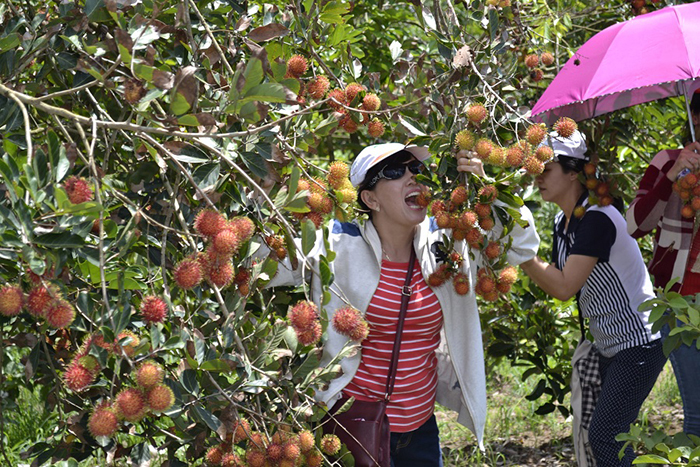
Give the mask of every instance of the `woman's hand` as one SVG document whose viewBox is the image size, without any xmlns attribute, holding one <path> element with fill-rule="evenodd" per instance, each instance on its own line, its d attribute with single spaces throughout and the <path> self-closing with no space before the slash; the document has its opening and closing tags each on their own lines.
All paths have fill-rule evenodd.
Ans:
<svg viewBox="0 0 700 467">
<path fill-rule="evenodd" d="M 695 142 L 691 143 L 682 149 L 676 161 L 667 174 L 669 180 L 675 182 L 680 172 L 686 168 L 694 172 L 700 169 L 700 142 Z"/>
<path fill-rule="evenodd" d="M 470 172 L 479 176 L 484 177 L 485 175 L 483 164 L 481 160 L 475 157 L 475 153 L 471 151 L 461 150 L 456 154 L 457 162 L 457 167 L 458 171 L 463 172 Z"/>
</svg>

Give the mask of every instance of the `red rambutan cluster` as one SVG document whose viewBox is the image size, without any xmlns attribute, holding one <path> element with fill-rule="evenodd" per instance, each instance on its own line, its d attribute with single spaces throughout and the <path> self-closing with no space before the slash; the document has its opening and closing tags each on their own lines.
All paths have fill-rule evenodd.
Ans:
<svg viewBox="0 0 700 467">
<path fill-rule="evenodd" d="M 381 100 L 379 96 L 374 93 L 368 92 L 365 86 L 359 83 L 350 83 L 344 89 L 336 88 L 330 91 L 328 95 L 329 100 L 328 105 L 335 110 L 339 123 L 339 127 L 350 133 L 354 133 L 358 131 L 361 126 L 367 126 L 369 135 L 375 138 L 381 137 L 385 130 L 385 123 L 378 118 L 371 119 L 372 113 L 378 111 L 381 106 Z"/>
<path fill-rule="evenodd" d="M 290 309 L 287 316 L 291 325 L 295 331 L 298 341 L 304 346 L 314 345 L 320 340 L 322 333 L 322 327 L 320 321 L 317 307 L 314 303 L 307 301 L 300 301 Z"/>
<path fill-rule="evenodd" d="M 366 338 L 369 333 L 369 325 L 358 310 L 350 305 L 336 310 L 331 319 L 331 323 L 335 331 L 342 335 L 349 337 L 352 340 L 360 342 Z"/>
<path fill-rule="evenodd" d="M 89 201 L 93 199 L 93 192 L 87 179 L 74 176 L 69 176 L 64 183 L 64 188 L 71 204 L 78 204 Z"/>
<path fill-rule="evenodd" d="M 673 183 L 673 191 L 680 197 L 684 204 L 681 210 L 681 215 L 685 218 L 694 219 L 700 209 L 700 171 L 696 171 L 694 172 L 690 172 L 682 176 Z"/>
<path fill-rule="evenodd" d="M 318 177 L 312 179 L 306 178 L 300 179 L 297 185 L 297 192 L 308 191 L 306 202 L 309 211 L 302 213 L 293 213 L 298 220 L 311 220 L 316 228 L 320 228 L 325 218 L 335 210 L 337 216 L 343 217 L 343 205 L 349 205 L 355 202 L 358 194 L 349 179 L 349 167 L 345 162 L 335 161 L 329 165 L 328 172 L 325 179 Z M 275 251 L 284 246 L 272 249 Z"/>
<path fill-rule="evenodd" d="M 142 301 L 140 307 L 140 312 L 143 319 L 147 324 L 163 322 L 168 313 L 168 306 L 163 299 L 155 296 L 145 296 Z"/>
<path fill-rule="evenodd" d="M 10 317 L 18 315 L 21 311 L 25 303 L 24 293 L 20 287 L 16 285 L 6 284 L 0 288 L 0 315 Z"/>
</svg>

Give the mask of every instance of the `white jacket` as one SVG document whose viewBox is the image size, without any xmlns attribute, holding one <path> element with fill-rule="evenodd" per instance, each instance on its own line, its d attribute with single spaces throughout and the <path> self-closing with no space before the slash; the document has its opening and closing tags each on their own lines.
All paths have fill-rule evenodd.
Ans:
<svg viewBox="0 0 700 467">
<path fill-rule="evenodd" d="M 481 331 L 476 299 L 473 289 L 477 269 L 471 265 L 469 255 L 463 250 L 465 260 L 462 267 L 470 277 L 471 291 L 466 295 L 457 295 L 450 282 L 433 289 L 440 303 L 444 319 L 440 345 L 437 351 L 438 363 L 437 402 L 457 412 L 459 422 L 473 430 L 481 447 L 486 417 L 486 383 Z M 324 307 L 330 320 L 336 310 L 349 303 L 364 314 L 379 284 L 382 253 L 380 239 L 371 221 L 347 223 L 332 220 L 328 229 L 328 247 L 337 255 L 329 265 L 334 277 L 330 302 Z M 320 308 L 322 293 L 321 283 L 318 274 L 311 274 L 311 269 L 318 271 L 320 257 L 327 254 L 322 236 L 318 235 L 315 245 L 307 256 L 309 262 L 292 271 L 288 262 L 280 264 L 277 274 L 267 286 L 299 284 L 305 279 L 311 279 L 311 296 Z M 414 241 L 414 247 L 425 281 L 438 265 L 430 246 L 439 241 L 450 232 L 439 229 L 428 217 L 418 226 Z M 530 211 L 524 207 L 520 210 L 530 225 L 524 229 L 516 226 L 510 234 L 513 238 L 512 246 L 507 255 L 508 263 L 517 265 L 534 257 L 540 243 Z M 326 390 L 316 392 L 316 398 L 331 407 L 340 396 L 343 389 L 353 378 L 359 366 L 361 354 L 357 352 L 341 361 L 342 375 L 331 381 Z M 348 338 L 335 332 L 331 325 L 327 327 L 328 338 L 324 345 L 321 364 L 326 365 L 348 344 Z M 456 248 L 467 249 L 465 242 L 456 242 Z"/>
</svg>

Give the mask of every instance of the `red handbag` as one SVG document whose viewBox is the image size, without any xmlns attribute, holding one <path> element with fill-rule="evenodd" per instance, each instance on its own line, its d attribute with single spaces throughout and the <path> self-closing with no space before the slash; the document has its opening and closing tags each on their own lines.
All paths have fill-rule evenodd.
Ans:
<svg viewBox="0 0 700 467">
<path fill-rule="evenodd" d="M 355 460 L 355 467 L 390 467 L 390 426 L 386 408 L 394 387 L 400 347 L 400 343 L 408 302 L 412 292 L 410 285 L 413 274 L 415 259 L 415 253 L 412 248 L 410 256 L 408 271 L 403 289 L 399 317 L 384 399 L 373 401 L 350 400 L 344 397 L 336 402 L 333 409 L 322 420 L 323 433 L 327 434 L 331 433 L 337 435 L 352 454 Z"/>
</svg>

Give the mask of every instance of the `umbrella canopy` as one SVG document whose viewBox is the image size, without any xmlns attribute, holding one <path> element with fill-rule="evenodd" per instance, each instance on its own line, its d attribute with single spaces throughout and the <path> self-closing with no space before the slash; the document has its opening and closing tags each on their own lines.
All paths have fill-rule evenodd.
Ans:
<svg viewBox="0 0 700 467">
<path fill-rule="evenodd" d="M 565 64 L 547 88 L 532 110 L 533 120 L 551 125 L 560 117 L 566 116 L 578 121 L 590 118 L 623 108 L 668 97 L 682 95 L 689 96 L 700 84 L 700 57 L 700 2 L 668 7 L 610 26 L 589 39 Z"/>
</svg>

